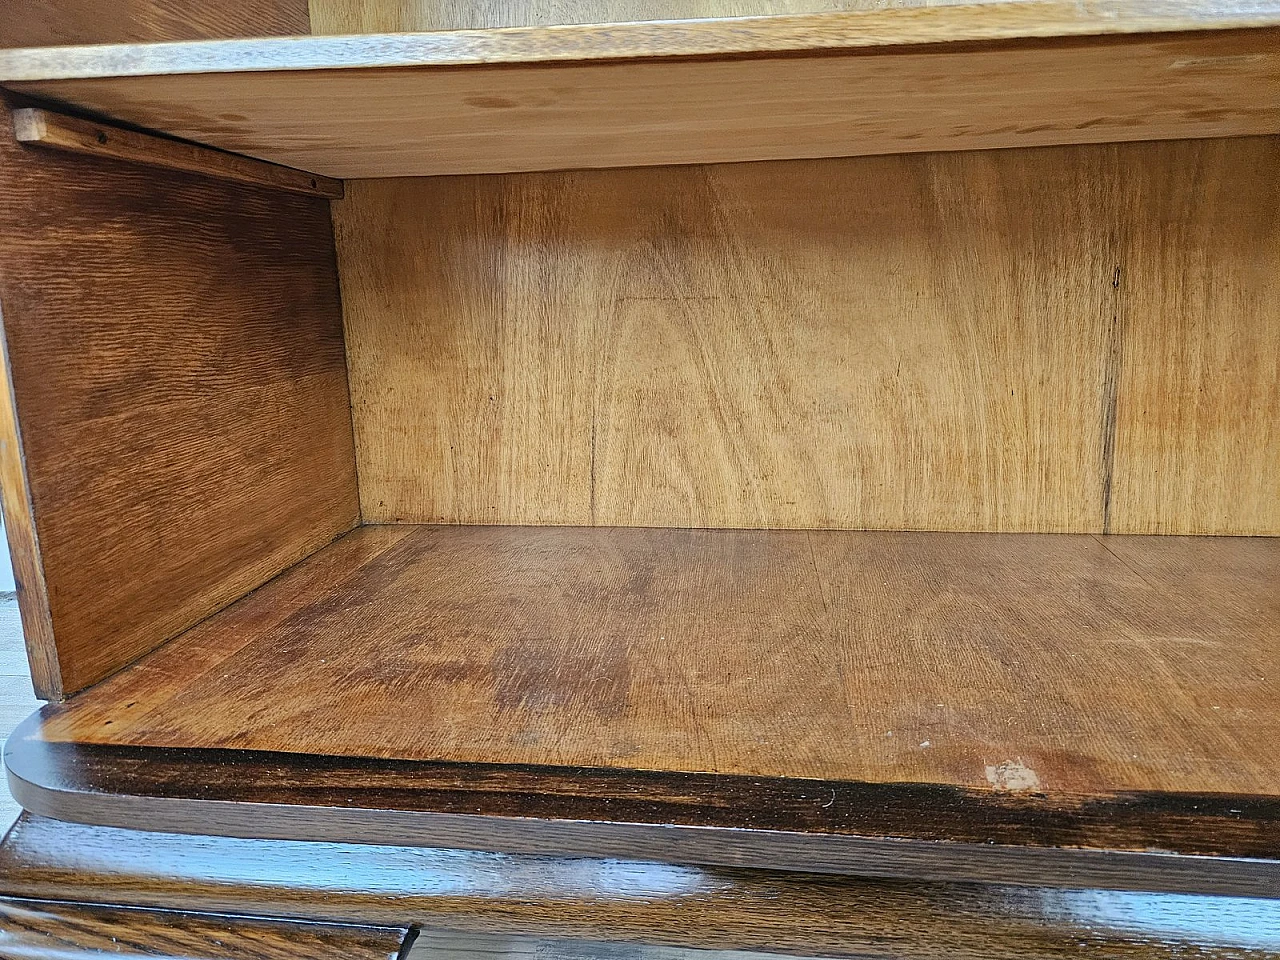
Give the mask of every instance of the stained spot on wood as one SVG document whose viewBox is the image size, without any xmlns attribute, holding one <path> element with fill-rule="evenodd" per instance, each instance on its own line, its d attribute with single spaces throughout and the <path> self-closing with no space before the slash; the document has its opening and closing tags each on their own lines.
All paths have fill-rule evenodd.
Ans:
<svg viewBox="0 0 1280 960">
<path fill-rule="evenodd" d="M 1035 771 L 1019 760 L 1007 761 L 998 764 L 985 766 L 985 777 L 995 790 L 1014 792 L 1040 790 L 1040 780 Z"/>
</svg>

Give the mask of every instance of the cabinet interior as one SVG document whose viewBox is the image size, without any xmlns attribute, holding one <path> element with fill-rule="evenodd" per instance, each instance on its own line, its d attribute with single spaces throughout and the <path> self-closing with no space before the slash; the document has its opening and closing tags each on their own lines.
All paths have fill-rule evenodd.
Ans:
<svg viewBox="0 0 1280 960">
<path fill-rule="evenodd" d="M 35 149 L 0 130 L 4 333 L 11 397 L 1 475 L 34 676 L 50 706 L 38 734 L 44 742 L 876 784 L 919 784 L 1057 805 L 1063 797 L 1243 797 L 1270 824 L 1280 776 L 1280 643 L 1280 209 L 1277 14 L 1195 34 L 1184 24 L 1097 39 L 1009 37 L 983 21 L 982 9 L 1078 5 L 1013 3 L 864 12 L 903 34 L 890 48 L 814 54 L 812 36 L 779 17 L 777 37 L 811 47 L 751 57 L 698 53 L 705 26 L 672 35 L 681 55 L 586 58 L 595 45 L 651 42 L 661 23 L 569 37 L 554 63 L 530 62 L 524 34 L 441 35 L 442 65 L 417 70 L 396 60 L 435 42 L 415 37 L 227 41 L 217 44 L 0 51 L 9 110 L 40 104 L 345 179 L 339 200 L 106 156 Z M 386 23 L 389 8 L 312 4 L 313 32 L 434 29 L 475 23 Z M 1063 112 L 1038 129 L 1027 120 L 1059 77 L 1100 88 L 1079 110 L 1108 110 L 1092 128 Z M 1175 851 L 1214 854 L 1219 819 L 1196 835 L 1160 836 Z M 931 25 L 959 24 L 966 9 L 975 39 L 929 47 Z M 509 45 L 521 63 L 467 65 L 479 44 Z M 716 125 L 706 90 L 749 112 Z M 655 93 L 710 82 L 661 113 Z M 875 96 L 872 133 L 846 125 Z M 1157 833 L 1137 832 L 1119 845 L 1149 850 Z M 957 77 L 1009 94 L 987 102 Z M 851 85 L 812 99 L 841 70 Z M 917 96 L 933 113 L 901 114 Z"/>
</svg>

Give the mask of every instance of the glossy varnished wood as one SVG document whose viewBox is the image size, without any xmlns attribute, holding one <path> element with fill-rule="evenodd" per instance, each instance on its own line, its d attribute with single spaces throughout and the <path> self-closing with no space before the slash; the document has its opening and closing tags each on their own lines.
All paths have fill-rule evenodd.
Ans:
<svg viewBox="0 0 1280 960">
<path fill-rule="evenodd" d="M 342 178 L 734 161 L 1280 133 L 1280 64 L 1276 53 L 1280 5 L 1266 4 L 1038 2 L 907 8 L 779 17 L 360 36 L 0 52 L 0 79 L 20 90 L 212 146 Z"/>
<path fill-rule="evenodd" d="M 409 929 L 295 922 L 48 901 L 0 898 L 0 956 L 9 960 L 21 958 L 151 958 L 159 960 L 400 960 L 409 935 Z"/>
<path fill-rule="evenodd" d="M 592 956 L 590 940 L 647 960 L 673 956 L 662 947 L 775 951 L 786 954 L 929 960 L 1014 960 L 1098 956 L 1151 960 L 1188 954 L 1215 959 L 1280 956 L 1280 914 L 1277 901 L 914 882 L 667 865 L 652 862 L 534 857 L 376 845 L 264 841 L 160 834 L 68 824 L 29 816 L 22 819 L 0 850 L 0 891 L 12 895 L 362 923 L 423 925 L 418 942 L 427 948 L 477 951 L 509 949 L 560 957 Z"/>
<path fill-rule="evenodd" d="M 73 692 L 114 671 L 349 529 L 358 517 L 338 287 L 327 201 L 190 174 L 32 148 L 16 143 L 8 109 L 0 112 L 0 292 L 9 378 L 3 479 L 10 541 L 23 582 L 19 593 L 37 689 L 46 697 Z"/>
<path fill-rule="evenodd" d="M 201 174 L 216 178 L 327 198 L 342 198 L 342 182 L 241 156 L 42 109 L 29 107 L 16 109 L 13 119 L 16 138 L 20 143 L 73 153 Z"/>
<path fill-rule="evenodd" d="M 0 47 L 26 47 L 68 44 L 136 43 L 279 35 L 304 35 L 310 32 L 307 0 L 220 0 L 214 4 L 205 0 L 0 0 Z"/>
<path fill-rule="evenodd" d="M 34 721 L 11 740 L 7 759 L 16 797 L 30 809 L 71 819 L 128 825 L 140 816 L 173 830 L 213 829 L 254 836 L 388 839 L 524 850 L 649 851 L 649 856 L 1051 883 L 1087 875 L 1092 884 L 1252 891 L 1274 882 L 1279 841 L 1276 757 L 1255 745 L 1277 737 L 1275 628 L 1280 540 L 1248 539 L 403 526 L 362 528 L 116 677 Z M 1152 851 L 1257 858 L 1261 863 L 1181 861 Z M 673 848 L 671 823 L 690 828 Z"/>
<path fill-rule="evenodd" d="M 1269 426 L 1279 403 L 1280 279 L 1279 205 L 1280 137 L 506 176 L 357 181 L 335 211 L 363 514 L 368 521 L 1231 534 L 1280 534 L 1280 433 Z"/>
</svg>

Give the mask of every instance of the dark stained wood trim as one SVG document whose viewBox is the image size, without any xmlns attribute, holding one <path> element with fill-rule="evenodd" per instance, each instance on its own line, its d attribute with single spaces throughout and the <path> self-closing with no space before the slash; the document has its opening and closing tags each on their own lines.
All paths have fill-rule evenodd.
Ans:
<svg viewBox="0 0 1280 960">
<path fill-rule="evenodd" d="M 253 751 L 106 746 L 43 741 L 38 713 L 20 726 L 6 745 L 4 758 L 13 797 L 32 813 L 81 823 L 253 838 L 403 844 L 541 854 L 567 854 L 924 879 L 1272 896 L 1280 889 L 1280 798 L 1148 793 L 1083 798 L 1013 795 L 926 784 L 879 784 L 621 770 L 395 761 Z"/>
<path fill-rule="evenodd" d="M 13 112 L 15 136 L 20 143 L 60 151 L 206 175 L 217 179 L 252 184 L 295 193 L 339 200 L 344 194 L 342 181 L 248 157 L 35 107 L 22 107 Z"/>
<path fill-rule="evenodd" d="M 410 928 L 324 924 L 286 920 L 188 913 L 164 910 L 19 899 L 0 898 L 0 957 L 127 957 L 179 960 L 293 960 L 302 956 L 310 960 L 399 960 L 412 937 Z"/>
<path fill-rule="evenodd" d="M 0 893 L 31 898 L 107 902 L 205 912 L 397 926 L 419 924 L 423 946 L 479 951 L 501 944 L 512 956 L 617 957 L 624 942 L 627 957 L 675 960 L 671 946 L 809 956 L 928 960 L 1012 960 L 1107 957 L 1141 960 L 1192 956 L 1205 960 L 1276 957 L 1280 949 L 1280 900 L 1203 897 L 890 880 L 774 871 L 664 865 L 625 859 L 589 860 L 334 842 L 288 842 L 155 833 L 68 823 L 24 814 L 0 849 Z"/>
</svg>

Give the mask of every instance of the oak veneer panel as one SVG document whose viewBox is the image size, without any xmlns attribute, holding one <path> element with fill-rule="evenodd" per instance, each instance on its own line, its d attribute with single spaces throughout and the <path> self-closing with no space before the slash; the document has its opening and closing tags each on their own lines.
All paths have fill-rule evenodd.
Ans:
<svg viewBox="0 0 1280 960">
<path fill-rule="evenodd" d="M 1173 145 L 1153 157 L 1122 198 L 1130 228 L 1119 290 L 1118 375 L 1110 529 L 1118 532 L 1183 533 L 1280 533 L 1280 262 L 1280 181 L 1265 172 L 1280 165 L 1280 138 Z"/>
<path fill-rule="evenodd" d="M 1086 536 L 399 526 L 391 533 L 354 533 L 155 654 L 46 716 L 40 738 L 99 744 L 252 749 L 336 756 L 592 767 L 950 785 L 994 792 L 1105 794 L 1123 791 L 1193 792 L 1273 796 L 1279 779 L 1275 754 L 1256 747 L 1280 737 L 1277 701 L 1280 542 L 1271 539 L 1105 538 Z M 289 614 L 257 625 L 286 596 Z M 1201 564 L 1218 575 L 1189 576 Z M 327 554 L 352 550 L 336 564 Z"/>
<path fill-rule="evenodd" d="M 337 922 L 423 925 L 418 944 L 459 950 L 489 946 L 500 936 L 509 948 L 543 946 L 538 956 L 583 957 L 588 943 L 537 944 L 546 937 L 609 941 L 613 951 L 649 960 L 671 960 L 670 947 L 781 952 L 785 954 L 932 960 L 1045 960 L 1093 954 L 1151 960 L 1183 956 L 1189 951 L 1209 960 L 1280 956 L 1280 904 L 1273 900 L 933 883 L 667 865 L 627 859 L 597 860 L 516 856 L 387 845 L 261 841 L 92 827 L 24 816 L 0 849 L 0 888 L 11 895 L 157 906 L 201 911 L 300 917 Z"/>
<path fill-rule="evenodd" d="M 0 47 L 28 47 L 73 44 L 131 43 L 281 35 L 304 35 L 310 33 L 307 0 L 220 0 L 214 4 L 198 0 L 53 0 L 0 0 Z"/>
<path fill-rule="evenodd" d="M 427 522 L 1257 534 L 1280 533 L 1280 453 L 1275 444 L 1277 292 L 1276 137 L 656 169 L 354 182 L 335 211 L 363 510 L 366 520 Z M 1143 472 L 1176 464 L 1182 498 L 1172 507 L 1160 481 L 1146 485 Z M 1188 363 L 1186 352 L 1201 339 L 1240 357 Z M 1188 427 L 1180 397 L 1193 398 L 1200 426 Z"/>
<path fill-rule="evenodd" d="M 9 960 L 44 957 L 83 960 L 102 957 L 147 958 L 154 960 L 297 960 L 399 960 L 409 935 L 409 929 L 311 923 L 127 908 L 111 906 L 0 898 L 0 956 Z"/>
<path fill-rule="evenodd" d="M 334 177 L 353 178 L 775 159 L 1274 133 L 1280 131 L 1280 5 L 1049 3 L 926 7 L 785 17 L 389 35 L 0 52 L 0 80 L 22 91 L 196 141 Z"/>
<path fill-rule="evenodd" d="M 0 121 L 0 293 L 16 431 L 6 452 L 6 511 L 33 519 L 9 530 L 23 578 L 20 596 L 37 686 L 45 697 L 73 692 L 109 674 L 348 530 L 358 519 L 338 289 L 326 201 L 127 164 L 30 150 L 15 144 L 7 109 Z"/>
</svg>

